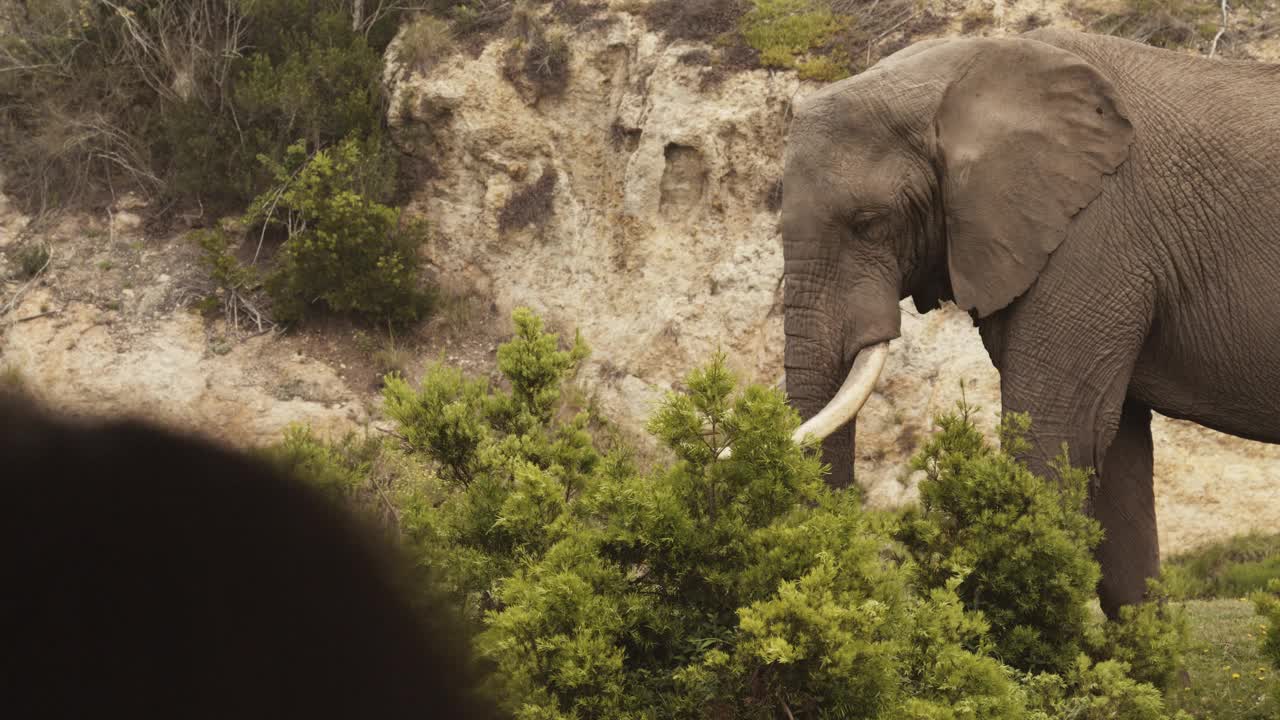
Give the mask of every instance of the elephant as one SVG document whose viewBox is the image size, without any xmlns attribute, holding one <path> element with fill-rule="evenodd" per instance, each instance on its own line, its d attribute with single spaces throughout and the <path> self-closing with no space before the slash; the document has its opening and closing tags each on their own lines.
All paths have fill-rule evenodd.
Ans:
<svg viewBox="0 0 1280 720">
<path fill-rule="evenodd" d="M 1101 525 L 1099 598 L 1107 616 L 1143 600 L 1160 564 L 1153 487 L 1152 411 L 1244 438 L 1280 443 L 1280 165 L 1280 65 L 1196 57 L 1105 35 L 1044 28 L 1018 36 L 927 40 L 891 54 L 860 74 L 824 86 L 795 102 L 784 151 L 780 229 L 783 243 L 784 371 L 788 399 L 804 421 L 795 437 L 818 439 L 834 487 L 851 483 L 856 414 L 871 392 L 893 340 L 900 337 L 900 302 L 910 296 L 921 313 L 951 302 L 969 314 L 1000 377 L 1003 411 L 1030 415 L 1029 448 L 1018 454 L 1034 472 L 1045 474 L 1066 443 L 1071 463 L 1094 471 L 1086 509 Z"/>
</svg>

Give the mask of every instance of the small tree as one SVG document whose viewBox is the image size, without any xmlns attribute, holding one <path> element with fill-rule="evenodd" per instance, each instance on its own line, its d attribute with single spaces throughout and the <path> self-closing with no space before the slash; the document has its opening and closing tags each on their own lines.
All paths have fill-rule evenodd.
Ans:
<svg viewBox="0 0 1280 720">
<path fill-rule="evenodd" d="M 273 298 L 276 318 L 286 322 L 300 319 L 311 304 L 320 301 L 331 311 L 353 312 L 366 317 L 401 322 L 417 320 L 428 308 L 429 297 L 417 286 L 418 248 L 426 236 L 424 223 L 402 219 L 400 211 L 377 202 L 375 198 L 386 194 L 387 159 L 376 141 L 363 143 L 351 137 L 336 146 L 307 155 L 304 142 L 292 144 L 283 164 L 263 156 L 259 159 L 270 168 L 279 185 L 256 199 L 245 216 L 247 226 L 282 225 L 289 234 L 266 285 Z"/>
<path fill-rule="evenodd" d="M 982 611 L 991 623 L 1001 658 L 1015 667 L 1037 671 L 1065 671 L 1079 654 L 1100 571 L 1091 554 L 1102 538 L 1100 525 L 1083 513 L 1089 473 L 1069 467 L 1063 457 L 1054 467 L 1059 476 L 1056 485 L 1036 476 L 1010 454 L 1022 447 L 1029 420 L 1025 415 L 1007 414 L 1000 425 L 1002 451 L 991 447 L 970 421 L 970 409 L 962 404 L 959 413 L 946 415 L 937 420 L 941 429 L 916 456 L 911 466 L 927 474 L 920 486 L 920 511 L 908 516 L 899 535 L 914 552 L 920 581 L 927 587 L 941 587 L 954 577 L 962 578 L 958 591 L 967 608 Z"/>
</svg>

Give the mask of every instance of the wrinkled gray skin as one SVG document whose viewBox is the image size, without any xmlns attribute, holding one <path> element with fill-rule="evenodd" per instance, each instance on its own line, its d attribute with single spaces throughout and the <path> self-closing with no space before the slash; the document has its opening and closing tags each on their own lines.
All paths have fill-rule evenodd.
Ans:
<svg viewBox="0 0 1280 720">
<path fill-rule="evenodd" d="M 1146 580 L 1159 566 L 1152 480 L 1151 410 L 1256 441 L 1280 442 L 1280 65 L 1206 60 L 1105 36 L 1042 30 L 1015 37 L 927 41 L 890 56 L 865 73 L 823 88 L 797 105 L 786 150 L 782 223 L 785 264 L 786 388 L 803 418 L 810 418 L 829 400 L 860 349 L 899 336 L 899 300 L 911 296 L 921 312 L 949 299 L 970 312 L 1000 376 L 1004 410 L 1030 413 L 1033 449 L 1023 457 L 1039 473 L 1067 442 L 1072 462 L 1099 470 L 1089 507 L 1107 534 L 1098 554 L 1104 576 L 1099 591 L 1107 615 L 1144 597 Z M 833 486 L 851 482 L 852 422 L 823 444 Z"/>
</svg>

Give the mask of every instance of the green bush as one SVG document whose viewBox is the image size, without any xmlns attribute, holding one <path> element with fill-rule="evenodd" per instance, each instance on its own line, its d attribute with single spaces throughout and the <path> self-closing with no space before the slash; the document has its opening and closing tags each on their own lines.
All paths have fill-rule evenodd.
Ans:
<svg viewBox="0 0 1280 720">
<path fill-rule="evenodd" d="M 418 248 L 424 240 L 426 230 L 422 223 L 402 220 L 400 211 L 376 201 L 390 192 L 382 166 L 388 159 L 375 140 L 362 143 L 351 137 L 333 148 L 319 150 L 309 156 L 302 142 L 291 146 L 283 164 L 263 158 L 279 185 L 255 199 L 245 217 L 247 226 L 274 225 L 283 227 L 289 234 L 265 283 L 273 299 L 273 313 L 278 321 L 291 322 L 301 318 L 312 303 L 321 302 L 332 312 L 352 312 L 371 319 L 404 322 L 419 319 L 428 309 L 429 296 L 417 286 Z"/>
<path fill-rule="evenodd" d="M 991 623 L 1000 657 L 1012 666 L 1031 671 L 1066 671 L 1079 653 L 1089 617 L 1088 604 L 1094 597 L 1100 573 L 1092 552 L 1102 538 L 1100 525 L 1083 513 L 1089 474 L 1058 461 L 1056 483 L 1037 477 L 1009 454 L 1022 446 L 1029 421 L 1025 415 L 1007 414 L 1000 423 L 1001 450 L 991 447 L 970 421 L 968 407 L 939 419 L 941 432 L 929 441 L 913 461 L 913 467 L 927 473 L 920 485 L 920 509 L 906 516 L 899 535 L 916 556 L 918 580 L 926 587 L 941 587 L 954 577 L 963 579 L 957 589 L 967 608 L 982 611 Z"/>
<path fill-rule="evenodd" d="M 1091 653 L 1095 658 L 1124 662 L 1130 669 L 1128 674 L 1136 680 L 1167 690 L 1173 688 L 1179 671 L 1185 669 L 1190 643 L 1190 632 L 1185 614 L 1181 607 L 1173 605 L 1160 581 L 1148 579 L 1147 600 L 1139 605 L 1121 607 L 1118 620 L 1106 622 L 1090 639 Z"/>
<path fill-rule="evenodd" d="M 31 204 L 73 201 L 94 186 L 116 189 L 127 185 L 150 196 L 167 196 L 221 208 L 237 207 L 262 191 L 271 180 L 256 159 L 261 153 L 281 162 L 290 143 L 302 138 L 313 151 L 353 134 L 366 138 L 382 129 L 386 107 L 381 87 L 382 55 L 403 13 L 391 5 L 335 0 L 206 0 L 196 9 L 181 0 L 138 0 L 117 4 L 81 0 L 45 1 L 26 4 L 24 12 L 0 16 L 0 53 L 13 62 L 0 77 L 0 94 L 6 95 L 0 143 L 12 183 Z"/>
<path fill-rule="evenodd" d="M 1025 677 L 1035 710 L 1030 717 L 1046 720 L 1165 720 L 1191 720 L 1190 716 L 1180 711 L 1172 715 L 1167 712 L 1161 691 L 1151 685 L 1137 681 L 1130 676 L 1128 665 L 1119 661 L 1093 662 L 1081 654 L 1062 676 L 1046 674 Z"/>
<path fill-rule="evenodd" d="M 1276 670 L 1280 671 L 1280 579 L 1274 579 L 1269 582 L 1265 591 L 1255 593 L 1253 598 L 1256 610 L 1266 621 L 1262 642 L 1262 652 Z"/>
<path fill-rule="evenodd" d="M 1149 614 L 1109 645 L 1114 658 L 1092 659 L 1080 652 L 1054 663 L 1058 673 L 1024 673 L 1001 660 L 1013 630 L 991 623 L 987 602 L 973 609 L 972 571 L 938 570 L 939 559 L 899 543 L 899 517 L 862 509 L 857 493 L 827 489 L 817 455 L 789 439 L 800 420 L 779 391 L 759 386 L 738 387 L 721 356 L 688 375 L 681 392 L 670 392 L 648 425 L 670 458 L 642 470 L 625 444 L 606 452 L 589 431 L 590 415 L 572 411 L 564 387 L 588 352 L 580 338 L 565 345 L 528 309 L 515 312 L 516 334 L 497 351 L 505 390 L 441 365 L 431 366 L 416 387 L 394 374 L 385 379 L 384 396 L 397 443 L 320 445 L 315 438 L 297 433 L 286 440 L 277 457 L 302 471 L 310 466 L 326 486 L 364 501 L 389 498 L 395 510 L 385 514 L 423 568 L 446 587 L 474 625 L 476 648 L 494 670 L 488 685 L 516 718 L 704 718 L 853 717 L 880 720 L 1168 720 L 1160 689 L 1133 677 L 1159 647 Z M 1035 531 L 1021 533 L 971 513 L 998 535 L 1049 546 L 1030 557 L 1062 558 L 1060 541 L 1092 536 L 1075 507 L 1074 470 L 1061 496 L 1000 451 L 986 447 L 964 413 L 944 421 L 944 430 L 921 455 L 921 462 L 939 467 L 932 482 L 950 487 L 949 508 L 1002 498 L 1028 510 Z M 1075 620 L 1062 606 L 1076 581 L 1051 580 L 1025 590 L 1054 604 L 1049 620 Z M 1043 632 L 1032 636 L 1064 653 L 1088 644 L 1081 629 L 1073 639 Z M 917 534 L 942 511 L 936 502 L 927 513 L 909 517 Z M 1020 581 L 1043 575 L 993 566 Z M 935 543 L 938 556 L 959 557 Z M 731 458 L 717 458 L 731 444 Z"/>
</svg>

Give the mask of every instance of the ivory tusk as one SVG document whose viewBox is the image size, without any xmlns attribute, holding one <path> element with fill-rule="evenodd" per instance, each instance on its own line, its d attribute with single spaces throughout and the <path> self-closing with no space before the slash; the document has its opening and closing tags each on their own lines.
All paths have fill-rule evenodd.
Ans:
<svg viewBox="0 0 1280 720">
<path fill-rule="evenodd" d="M 844 382 L 830 402 L 819 412 L 799 427 L 793 434 L 792 439 L 798 443 L 803 442 L 807 436 L 813 436 L 818 440 L 822 440 L 855 417 L 871 394 L 887 359 L 889 343 L 887 341 L 862 349 L 858 354 Z M 726 459 L 731 456 L 731 449 L 726 447 L 718 455 L 718 459 Z"/>
<path fill-rule="evenodd" d="M 856 416 L 872 392 L 887 359 L 888 341 L 860 350 L 845 381 L 832 399 L 824 408 L 798 428 L 793 434 L 793 441 L 803 442 L 806 436 L 811 435 L 821 441 Z"/>
</svg>

